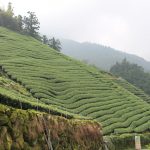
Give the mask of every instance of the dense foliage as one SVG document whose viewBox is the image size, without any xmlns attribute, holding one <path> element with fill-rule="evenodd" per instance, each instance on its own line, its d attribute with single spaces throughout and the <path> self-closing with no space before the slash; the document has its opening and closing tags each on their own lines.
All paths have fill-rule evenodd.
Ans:
<svg viewBox="0 0 150 150">
<path fill-rule="evenodd" d="M 0 26 L 3 26 L 11 29 L 17 31 L 21 32 L 22 30 L 23 25 L 22 24 L 22 16 L 18 15 L 19 16 L 14 16 L 13 8 L 12 7 L 10 2 L 8 5 L 8 6 L 7 10 L 0 9 Z"/>
<path fill-rule="evenodd" d="M 39 28 L 39 22 L 34 12 L 26 12 L 28 13 L 28 17 L 26 16 L 22 17 L 21 15 L 15 16 L 14 12 L 13 11 L 12 5 L 13 4 L 9 3 L 8 4 L 7 10 L 1 9 L 0 10 L 0 26 L 1 26 L 11 29 L 15 31 L 17 31 L 21 33 L 27 34 L 35 38 L 39 39 L 40 37 L 38 32 Z"/>
<path fill-rule="evenodd" d="M 37 36 L 38 38 L 38 32 L 36 31 L 38 31 L 40 27 L 39 24 L 40 24 L 37 17 L 36 16 L 34 12 L 29 12 L 31 11 L 27 12 L 28 13 L 28 17 L 25 16 L 23 21 L 24 25 L 24 29 L 25 33 L 26 33 L 31 36 L 36 38 Z"/>
<path fill-rule="evenodd" d="M 114 77 L 105 72 L 101 71 L 101 72 L 95 68 L 91 67 L 67 57 L 32 38 L 28 36 L 20 35 L 3 28 L 0 28 L 0 36 L 4 38 L 0 38 L 0 64 L 2 72 L 12 79 L 23 85 L 36 99 L 40 105 L 40 109 L 47 109 L 49 106 L 63 111 L 64 112 L 69 112 L 72 114 L 77 114 L 81 116 L 87 116 L 98 121 L 102 124 L 104 134 L 117 133 L 142 132 L 149 131 L 150 127 L 150 105 L 146 102 L 144 98 L 134 94 L 129 90 L 124 88 L 119 84 L 114 81 Z M 36 110 L 37 106 L 37 102 L 31 102 L 32 105 Z M 28 104 L 30 103 L 28 100 Z"/>
<path fill-rule="evenodd" d="M 27 12 L 28 15 L 23 17 L 21 15 L 15 16 L 11 3 L 8 3 L 8 5 L 7 10 L 1 9 L 0 7 L 0 26 L 6 27 L 7 28 L 24 34 L 29 35 L 39 40 L 45 44 L 46 44 L 50 47 L 56 50 L 56 51 L 60 51 L 61 49 L 61 44 L 59 40 L 60 39 L 55 39 L 54 37 L 50 39 L 48 39 L 46 35 L 40 36 L 39 32 L 38 32 L 40 27 L 40 23 L 35 13 L 30 11 Z"/>
<path fill-rule="evenodd" d="M 50 47 L 58 51 L 62 50 L 61 49 L 61 44 L 59 40 L 60 39 L 56 39 L 53 37 L 54 38 L 50 39 L 48 44 L 49 46 Z"/>
<path fill-rule="evenodd" d="M 142 67 L 137 65 L 138 64 L 133 64 L 129 63 L 125 58 L 121 63 L 117 63 L 113 66 L 111 67 L 110 72 L 111 72 L 115 75 L 119 76 L 125 79 L 132 84 L 138 87 L 144 91 L 148 94 L 150 95 L 150 75 L 149 73 L 145 73 L 143 68 Z"/>
<path fill-rule="evenodd" d="M 60 52 L 61 48 L 61 43 L 59 39 L 55 39 L 54 37 L 50 39 L 48 39 L 46 35 L 43 35 L 42 40 L 43 44 L 45 44 L 49 46 L 51 48 L 55 49 L 55 50 Z"/>
</svg>

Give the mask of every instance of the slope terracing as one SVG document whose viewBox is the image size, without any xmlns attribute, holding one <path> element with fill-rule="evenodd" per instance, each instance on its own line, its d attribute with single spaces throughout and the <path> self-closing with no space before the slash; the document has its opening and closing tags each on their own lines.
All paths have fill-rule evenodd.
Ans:
<svg viewBox="0 0 150 150">
<path fill-rule="evenodd" d="M 134 86 L 125 80 L 120 77 L 116 78 L 114 76 L 114 81 L 129 91 L 135 95 L 139 97 L 148 103 L 150 103 L 150 96 L 148 94 L 144 93 L 144 91 L 140 89 L 139 88 Z"/>
<path fill-rule="evenodd" d="M 52 108 L 58 109 L 71 114 L 78 114 L 81 116 L 87 116 L 91 118 L 96 120 L 102 124 L 103 128 L 103 132 L 107 135 L 112 133 L 116 134 L 129 133 L 136 133 L 149 132 L 150 128 L 150 105 L 145 101 L 137 95 L 134 94 L 119 84 L 114 81 L 110 75 L 102 71 L 101 72 L 94 68 L 81 63 L 59 53 L 54 50 L 30 37 L 18 34 L 10 31 L 0 27 L 0 60 L 1 72 L 5 75 L 24 86 L 36 99 L 38 99 L 38 104 L 41 109 L 49 106 Z M 36 109 L 37 101 L 34 105 Z M 30 103 L 30 100 L 27 101 Z"/>
<path fill-rule="evenodd" d="M 74 150 L 78 149 L 83 150 L 92 150 L 90 149 L 98 150 L 104 148 L 104 143 L 103 138 L 101 125 L 95 121 L 78 118 L 72 115 L 64 115 L 62 111 L 49 107 L 50 111 L 50 114 L 33 110 L 34 108 L 32 102 L 36 101 L 28 91 L 20 85 L 3 76 L 0 76 L 0 136 L 0 150 L 47 150 L 51 149 L 60 150 L 64 149 L 69 150 Z M 43 111 L 47 110 L 47 106 Z M 32 101 L 30 106 L 29 101 Z"/>
</svg>

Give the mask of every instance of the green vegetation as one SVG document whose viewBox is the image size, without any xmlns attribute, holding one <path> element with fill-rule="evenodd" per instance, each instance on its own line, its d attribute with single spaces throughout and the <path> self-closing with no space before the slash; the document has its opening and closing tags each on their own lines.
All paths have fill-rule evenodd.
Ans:
<svg viewBox="0 0 150 150">
<path fill-rule="evenodd" d="M 0 59 L 1 73 L 6 76 L 24 86 L 35 98 L 35 102 L 29 99 L 25 99 L 28 103 L 27 108 L 30 104 L 35 106 L 31 108 L 37 109 L 37 100 L 41 111 L 48 109 L 50 107 L 51 112 L 59 112 L 60 110 L 69 114 L 77 116 L 86 116 L 96 120 L 101 123 L 103 127 L 103 131 L 105 135 L 111 134 L 134 133 L 139 133 L 148 132 L 150 129 L 150 105 L 139 96 L 133 93 L 126 89 L 120 84 L 116 83 L 113 76 L 102 71 L 100 71 L 95 68 L 74 60 L 52 49 L 36 40 L 31 37 L 18 34 L 4 28 L 0 28 L 0 50 Z"/>
<path fill-rule="evenodd" d="M 36 16 L 34 12 L 32 12 L 28 11 L 27 14 L 28 12 L 28 17 L 25 16 L 23 21 L 24 25 L 24 29 L 25 33 L 33 37 L 38 39 L 39 38 L 38 31 L 40 27 L 39 24 L 40 24 L 37 17 Z"/>
<path fill-rule="evenodd" d="M 144 92 L 150 95 L 150 75 L 149 73 L 145 73 L 143 68 L 142 67 L 137 65 L 138 64 L 133 64 L 129 63 L 125 58 L 121 63 L 117 63 L 113 66 L 111 67 L 110 72 L 114 74 L 115 75 L 119 76 L 123 78 L 132 84 L 143 90 Z"/>
<path fill-rule="evenodd" d="M 34 109 L 40 111 L 46 112 L 50 114 L 61 116 L 71 119 L 72 118 L 76 118 L 84 120 L 90 118 L 80 116 L 78 115 L 73 114 L 63 110 L 59 109 L 55 106 L 51 105 L 50 106 L 43 104 L 45 103 L 39 102 L 39 100 L 33 97 L 30 92 L 29 92 L 23 87 L 19 84 L 3 76 L 0 76 L 0 103 L 3 104 L 17 108 L 22 109 Z"/>
<path fill-rule="evenodd" d="M 61 44 L 59 39 L 55 39 L 54 36 L 52 39 L 48 39 L 46 35 L 43 35 L 42 39 L 42 43 L 47 45 L 51 48 L 55 49 L 56 51 L 60 52 L 61 48 Z"/>
<path fill-rule="evenodd" d="M 136 135 L 140 136 L 142 149 L 144 149 L 144 147 L 146 150 L 150 150 L 148 149 L 145 148 L 149 148 L 148 147 L 149 142 L 150 144 L 150 133 L 140 134 L 134 134 L 130 133 L 132 134 L 127 134 L 115 135 L 105 136 L 104 138 L 107 144 L 108 141 L 108 144 L 107 145 L 110 150 L 135 150 L 135 136 L 138 136 Z"/>
<path fill-rule="evenodd" d="M 11 3 L 9 3 L 7 9 L 8 10 L 4 10 L 0 8 L 0 26 L 3 26 L 10 29 L 20 32 L 22 31 L 22 16 L 18 15 L 19 16 L 14 16 L 13 8 L 12 7 Z"/>
<path fill-rule="evenodd" d="M 114 82 L 118 83 L 120 85 L 135 95 L 139 97 L 148 103 L 150 103 L 150 96 L 147 94 L 142 90 L 137 87 L 134 86 L 122 78 L 120 77 L 118 78 L 114 78 Z"/>
<path fill-rule="evenodd" d="M 48 43 L 49 47 L 50 47 L 58 51 L 62 50 L 61 49 L 61 44 L 59 40 L 60 39 L 55 39 L 54 36 L 51 40 L 50 38 Z"/>
<path fill-rule="evenodd" d="M 38 31 L 40 27 L 39 24 L 39 22 L 34 12 L 27 12 L 29 16 L 27 17 L 28 16 L 22 17 L 21 15 L 15 16 L 12 5 L 13 4 L 9 3 L 8 4 L 7 10 L 1 9 L 0 7 L 0 26 L 2 26 L 13 30 L 22 33 L 29 35 L 35 38 L 40 39 L 40 37 Z"/>
<path fill-rule="evenodd" d="M 103 139 L 100 124 L 94 121 L 90 120 L 85 120 L 88 118 L 82 118 L 57 109 L 53 106 L 47 106 L 41 103 L 37 103 L 37 99 L 33 98 L 31 94 L 24 87 L 17 83 L 11 80 L 6 77 L 1 73 L 0 80 L 0 138 L 1 146 L 0 144 L 0 149 L 14 150 L 27 149 L 33 150 L 48 149 L 48 145 L 46 139 L 45 125 L 48 130 L 50 130 L 50 135 L 51 139 L 52 147 L 58 150 L 63 148 L 64 149 L 82 149 L 80 150 L 88 149 L 86 150 L 93 148 L 99 150 L 99 148 L 103 148 Z M 38 105 L 38 110 L 47 112 L 49 113 L 44 113 L 37 111 L 33 111 L 33 109 L 37 109 Z M 20 110 L 24 108 L 26 110 Z"/>
<path fill-rule="evenodd" d="M 28 16 L 26 16 L 22 17 L 21 15 L 15 16 L 12 5 L 9 1 L 8 5 L 7 10 L 0 8 L 0 26 L 5 27 L 12 30 L 19 32 L 19 33 L 31 36 L 40 41 L 44 44 L 45 44 L 54 49 L 57 51 L 60 51 L 61 49 L 61 44 L 59 40 L 60 39 L 55 39 L 54 37 L 50 39 L 48 39 L 46 35 L 44 35 L 41 37 L 38 31 L 40 27 L 40 22 L 39 22 L 37 17 L 35 13 L 30 11 L 27 12 Z"/>
</svg>

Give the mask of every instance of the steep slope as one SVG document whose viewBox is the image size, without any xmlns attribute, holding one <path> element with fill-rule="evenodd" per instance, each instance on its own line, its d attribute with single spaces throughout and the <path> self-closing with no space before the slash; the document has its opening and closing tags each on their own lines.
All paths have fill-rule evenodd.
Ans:
<svg viewBox="0 0 150 150">
<path fill-rule="evenodd" d="M 150 105 L 142 99 L 128 90 L 124 88 L 114 81 L 112 76 L 102 71 L 101 72 L 94 68 L 74 60 L 42 44 L 34 39 L 33 38 L 17 34 L 6 29 L 0 28 L 0 36 L 3 38 L 0 38 L 0 60 L 1 72 L 21 84 L 36 98 L 40 104 L 46 104 L 53 107 L 69 112 L 73 114 L 78 114 L 81 116 L 87 116 L 98 121 L 102 123 L 103 129 L 104 134 L 119 133 L 141 132 L 145 132 L 150 130 Z"/>
<path fill-rule="evenodd" d="M 134 86 L 125 80 L 119 77 L 120 78 L 115 78 L 114 76 L 114 82 L 118 83 L 120 85 L 135 95 L 139 97 L 148 103 L 150 103 L 150 96 L 147 94 L 142 90 L 137 87 Z"/>
<path fill-rule="evenodd" d="M 39 100 L 35 98 L 31 95 L 32 94 L 25 89 L 25 88 L 11 80 L 5 77 L 0 75 L 0 103 L 10 106 L 12 106 L 16 108 L 23 109 L 32 109 L 47 112 L 55 115 L 59 115 L 63 116 L 67 118 L 72 118 L 76 117 L 77 118 L 82 118 L 69 113 L 56 108 L 55 106 L 51 106 L 45 105 L 45 104 L 38 101 Z"/>
<path fill-rule="evenodd" d="M 35 150 L 42 150 L 40 149 L 49 150 L 50 145 L 54 149 L 58 150 L 63 149 L 71 150 L 72 149 L 90 150 L 93 149 L 98 150 L 103 147 L 104 143 L 103 142 L 102 130 L 100 124 L 94 121 L 82 119 L 68 119 L 64 117 L 57 111 L 57 116 L 55 111 L 55 115 L 50 114 L 36 111 L 34 111 L 29 102 L 33 102 L 37 100 L 32 96 L 25 88 L 11 80 L 6 78 L 5 76 L 0 76 L 0 135 L 0 150 L 22 150 L 20 149 L 28 150 L 26 149 Z M 22 110 L 26 108 L 28 110 Z"/>
<path fill-rule="evenodd" d="M 63 39 L 61 40 L 62 46 L 62 53 L 66 54 L 67 55 L 80 60 L 85 61 L 107 71 L 109 71 L 111 66 L 112 66 L 117 62 L 121 62 L 125 57 L 129 62 L 137 64 L 143 67 L 145 70 L 146 71 L 150 72 L 150 62 L 147 61 L 142 58 L 135 55 L 130 54 L 121 52 L 121 51 L 108 47 L 92 43 L 84 42 L 86 43 L 80 43 L 75 41 Z"/>
</svg>

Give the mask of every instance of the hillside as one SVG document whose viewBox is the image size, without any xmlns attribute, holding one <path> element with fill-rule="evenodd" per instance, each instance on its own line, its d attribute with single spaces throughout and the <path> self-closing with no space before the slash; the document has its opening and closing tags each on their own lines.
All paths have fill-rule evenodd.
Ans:
<svg viewBox="0 0 150 150">
<path fill-rule="evenodd" d="M 66 118 L 74 118 L 74 117 L 78 118 L 78 116 L 76 116 L 67 112 L 65 112 L 62 110 L 58 109 L 54 106 L 50 106 L 46 105 L 45 104 L 38 101 L 38 99 L 33 97 L 31 93 L 27 91 L 24 87 L 17 83 L 9 79 L 2 75 L 0 75 L 0 99 L 1 99 L 0 103 L 8 106 L 12 106 L 16 108 L 23 109 L 32 109 L 41 111 L 53 114 L 54 115 L 60 115 L 65 117 Z"/>
<path fill-rule="evenodd" d="M 113 66 L 110 68 L 110 72 L 114 75 L 120 77 L 121 77 L 130 83 L 139 88 L 149 95 L 150 95 L 150 73 L 145 72 L 143 67 L 136 65 L 138 64 L 133 64 L 129 63 L 125 58 L 121 63 L 117 63 Z"/>
<path fill-rule="evenodd" d="M 125 57 L 129 62 L 137 64 L 143 67 L 145 70 L 146 71 L 150 72 L 150 62 L 147 61 L 142 58 L 135 55 L 130 54 L 121 52 L 121 51 L 108 47 L 92 43 L 84 42 L 86 43 L 80 43 L 75 41 L 63 39 L 61 40 L 62 46 L 62 53 L 77 59 L 80 60 L 84 61 L 90 64 L 92 64 L 104 70 L 109 71 L 111 66 L 112 66 L 117 62 L 121 62 Z"/>
<path fill-rule="evenodd" d="M 93 148 L 98 150 L 98 149 L 103 147 L 103 143 L 102 130 L 100 125 L 96 122 L 91 120 L 79 119 L 68 118 L 67 114 L 63 117 L 62 112 L 51 107 L 49 107 L 50 111 L 47 113 L 36 111 L 34 111 L 36 103 L 37 99 L 33 98 L 32 96 L 25 88 L 4 76 L 1 75 L 0 78 L 0 144 L 1 142 L 0 149 L 3 150 L 18 150 L 22 149 L 27 150 L 27 149 L 34 150 L 39 150 L 43 149 L 45 150 L 49 150 L 49 145 L 51 144 L 53 148 L 57 150 L 64 149 L 72 149 L 72 148 L 76 149 L 86 150 L 84 149 L 90 150 Z M 44 106 L 45 106 L 43 103 L 43 111 L 45 111 Z M 50 139 L 48 140 L 47 136 L 50 136 Z"/>
<path fill-rule="evenodd" d="M 82 118 L 87 117 L 94 119 L 102 124 L 103 129 L 103 133 L 106 135 L 112 134 L 133 133 L 138 133 L 149 132 L 150 128 L 150 105 L 140 97 L 141 96 L 136 95 L 126 88 L 114 81 L 114 77 L 106 72 L 100 71 L 93 67 L 88 66 L 78 61 L 72 59 L 54 50 L 34 39 L 33 38 L 15 33 L 3 28 L 0 28 L 0 59 L 1 73 L 20 84 L 24 86 L 30 94 L 34 97 L 32 101 L 28 100 L 28 104 L 35 105 L 31 108 L 37 109 L 37 104 L 40 108 L 40 111 L 47 110 L 54 112 L 58 112 L 60 115 L 66 113 L 66 116 L 75 116 L 74 119 L 78 116 Z"/>
<path fill-rule="evenodd" d="M 115 82 L 126 89 L 127 90 L 134 94 L 135 95 L 139 97 L 148 103 L 150 103 L 150 96 L 147 94 L 142 90 L 137 87 L 134 86 L 125 80 L 119 77 L 120 78 L 114 78 L 114 82 Z"/>
</svg>

